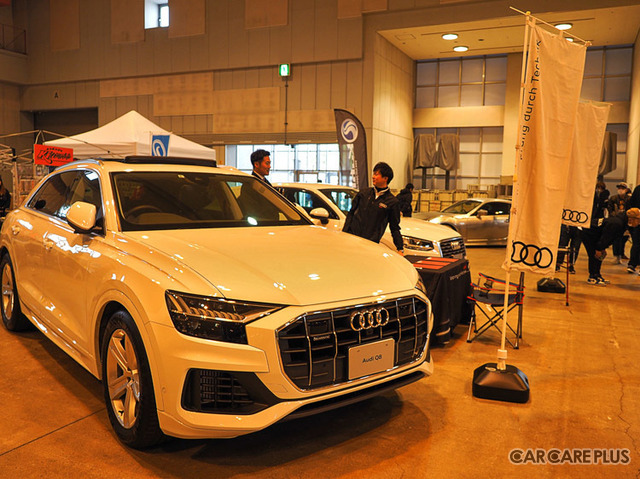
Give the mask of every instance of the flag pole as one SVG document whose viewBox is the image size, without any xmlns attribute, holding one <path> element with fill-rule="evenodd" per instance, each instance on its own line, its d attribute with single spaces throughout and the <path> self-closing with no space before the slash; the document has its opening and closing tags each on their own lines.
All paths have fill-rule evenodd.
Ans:
<svg viewBox="0 0 640 479">
<path fill-rule="evenodd" d="M 508 323 L 510 276 L 511 265 L 507 265 L 504 298 L 501 344 L 498 350 L 498 361 L 494 363 L 487 363 L 474 370 L 472 389 L 473 396 L 486 399 L 499 400 L 520 403 L 528 402 L 530 394 L 529 384 L 527 376 L 515 366 L 507 365 L 506 334 Z M 522 119 L 525 85 L 526 67 L 529 60 L 528 55 L 530 36 L 531 14 L 527 11 L 526 19 L 521 78 L 520 97 L 518 115 L 518 133 L 522 128 L 521 123 Z M 520 143 L 516 140 L 516 163 L 514 173 L 514 185 L 518 180 L 517 176 L 521 149 Z M 519 193 L 518 188 L 514 188 L 514 193 Z M 507 244 L 507 255 L 509 250 L 509 244 Z"/>
<path fill-rule="evenodd" d="M 521 126 L 526 78 L 525 79 L 527 64 L 529 60 L 528 55 L 530 39 L 530 23 L 535 24 L 536 19 L 531 17 L 531 12 L 527 11 L 525 15 L 526 17 L 523 51 L 523 58 L 521 70 L 521 76 L 520 93 L 518 115 L 518 131 L 521 131 Z M 501 341 L 501 346 L 498 352 L 498 359 L 497 366 L 500 371 L 506 371 L 506 365 L 507 354 L 506 345 L 506 336 L 508 321 L 508 305 L 511 267 L 506 267 L 505 282 L 503 318 Z M 518 171 L 518 158 L 521 154 L 521 146 L 518 140 L 516 140 L 516 161 L 514 178 L 514 182 L 518 181 L 517 175 Z"/>
</svg>

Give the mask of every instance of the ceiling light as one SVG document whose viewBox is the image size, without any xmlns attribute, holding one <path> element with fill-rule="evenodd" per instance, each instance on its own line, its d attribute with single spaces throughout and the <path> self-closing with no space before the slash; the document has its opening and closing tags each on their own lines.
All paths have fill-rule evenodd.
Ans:
<svg viewBox="0 0 640 479">
<path fill-rule="evenodd" d="M 571 37 L 566 37 L 566 40 L 570 42 L 574 42 L 574 39 Z"/>
<path fill-rule="evenodd" d="M 452 49 L 456 52 L 464 52 L 468 51 L 469 48 L 466 46 L 457 46 Z"/>
<path fill-rule="evenodd" d="M 447 33 L 442 35 L 442 39 L 447 40 L 454 40 L 458 38 L 458 34 L 452 33 Z"/>
<path fill-rule="evenodd" d="M 567 30 L 571 29 L 573 25 L 570 23 L 560 23 L 555 25 L 555 27 L 559 30 Z"/>
</svg>

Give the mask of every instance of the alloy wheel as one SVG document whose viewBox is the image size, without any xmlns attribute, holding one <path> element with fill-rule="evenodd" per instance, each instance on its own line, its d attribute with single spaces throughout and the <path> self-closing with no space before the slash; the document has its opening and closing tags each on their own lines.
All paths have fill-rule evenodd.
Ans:
<svg viewBox="0 0 640 479">
<path fill-rule="evenodd" d="M 117 329 L 110 337 L 106 362 L 107 383 L 112 410 L 120 423 L 124 428 L 129 429 L 134 426 L 138 417 L 140 401 L 140 382 L 137 356 L 129 335 L 122 329 Z"/>
<path fill-rule="evenodd" d="M 10 265 L 6 263 L 2 271 L 2 285 L 1 283 L 2 291 L 2 306 L 4 314 L 7 318 L 11 318 L 13 314 L 14 304 L 15 299 L 14 292 L 14 287 L 13 276 Z"/>
</svg>

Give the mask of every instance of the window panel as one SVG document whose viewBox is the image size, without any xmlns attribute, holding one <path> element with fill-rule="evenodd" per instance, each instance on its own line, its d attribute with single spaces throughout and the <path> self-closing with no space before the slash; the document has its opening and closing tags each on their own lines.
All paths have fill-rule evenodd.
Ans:
<svg viewBox="0 0 640 479">
<path fill-rule="evenodd" d="M 460 106 L 464 107 L 467 106 L 482 106 L 482 85 L 461 85 L 461 91 Z"/>
<path fill-rule="evenodd" d="M 500 83 L 496 84 L 485 84 L 485 96 L 484 105 L 489 106 L 501 106 L 505 105 L 506 87 L 506 83 Z"/>
<path fill-rule="evenodd" d="M 436 106 L 435 100 L 436 96 L 436 87 L 421 87 L 416 89 L 416 108 L 432 108 Z"/>
<path fill-rule="evenodd" d="M 499 57 L 490 57 L 486 58 L 486 66 L 485 81 L 506 81 L 507 69 L 507 56 L 501 56 Z"/>
<path fill-rule="evenodd" d="M 501 173 L 502 164 L 501 166 L 502 155 L 497 153 L 482 153 L 480 177 L 491 177 L 500 178 Z"/>
<path fill-rule="evenodd" d="M 601 93 L 602 79 L 600 78 L 585 78 L 582 83 L 582 87 L 580 97 L 582 99 L 587 100 L 602 101 L 602 91 Z"/>
<path fill-rule="evenodd" d="M 485 152 L 501 153 L 503 145 L 503 127 L 498 127 L 492 128 L 486 127 L 488 128 L 483 128 L 483 138 L 482 151 Z"/>
<path fill-rule="evenodd" d="M 465 153 L 472 152 L 480 152 L 480 136 L 481 128 L 460 128 L 460 151 Z"/>
<path fill-rule="evenodd" d="M 458 172 L 459 175 L 468 177 L 472 177 L 476 178 L 475 183 L 477 183 L 477 179 L 479 171 L 479 153 L 460 153 L 460 162 Z"/>
<path fill-rule="evenodd" d="M 459 107 L 459 85 L 454 86 L 442 86 L 438 88 L 438 107 Z"/>
<path fill-rule="evenodd" d="M 435 85 L 437 81 L 437 72 L 438 62 L 417 62 L 417 77 L 416 79 L 417 85 Z"/>
<path fill-rule="evenodd" d="M 484 62 L 482 58 L 475 58 L 471 59 L 463 59 L 462 64 L 462 83 L 475 82 L 482 82 L 483 78 L 483 64 Z"/>
<path fill-rule="evenodd" d="M 630 95 L 630 84 L 631 78 L 627 76 L 628 77 L 613 77 L 605 78 L 605 82 L 604 101 L 629 101 Z"/>
<path fill-rule="evenodd" d="M 446 61 L 440 61 L 439 84 L 459 84 L 460 80 L 460 75 L 459 71 L 460 67 L 460 60 L 448 60 Z"/>
<path fill-rule="evenodd" d="M 602 76 L 603 56 L 603 49 L 595 49 L 593 50 L 587 50 L 586 56 L 584 74 L 585 77 L 590 76 Z"/>
<path fill-rule="evenodd" d="M 607 131 L 615 132 L 617 136 L 617 144 L 616 146 L 617 152 L 626 152 L 627 142 L 628 124 L 608 124 L 607 127 Z"/>
<path fill-rule="evenodd" d="M 632 48 L 618 48 L 614 49 L 605 49 L 605 76 L 614 75 L 631 75 L 632 57 Z"/>
</svg>

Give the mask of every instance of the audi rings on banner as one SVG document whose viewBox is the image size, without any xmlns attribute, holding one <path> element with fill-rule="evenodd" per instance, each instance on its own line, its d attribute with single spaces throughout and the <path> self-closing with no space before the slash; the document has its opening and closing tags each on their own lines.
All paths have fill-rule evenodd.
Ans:
<svg viewBox="0 0 640 479">
<path fill-rule="evenodd" d="M 581 224 L 585 224 L 590 216 L 585 212 L 577 211 L 573 210 L 563 209 L 562 220 L 569 221 Z"/>
<path fill-rule="evenodd" d="M 360 331 L 370 329 L 387 325 L 390 317 L 388 311 L 382 307 L 380 308 L 376 308 L 351 312 L 350 321 L 351 329 L 357 332 Z"/>
<path fill-rule="evenodd" d="M 515 263 L 521 263 L 530 267 L 537 267 L 543 269 L 550 267 L 553 261 L 553 253 L 549 248 L 545 247 L 541 248 L 532 244 L 526 244 L 520 241 L 513 241 L 512 248 L 511 261 Z"/>
</svg>

